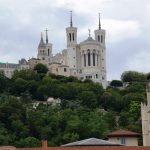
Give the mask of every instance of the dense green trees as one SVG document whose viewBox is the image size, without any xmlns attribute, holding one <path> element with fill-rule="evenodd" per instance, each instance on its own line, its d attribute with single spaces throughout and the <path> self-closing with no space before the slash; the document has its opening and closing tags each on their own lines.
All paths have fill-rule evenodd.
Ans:
<svg viewBox="0 0 150 150">
<path fill-rule="evenodd" d="M 40 63 L 38 64 L 34 67 L 34 69 L 35 71 L 40 74 L 46 74 L 48 71 L 48 69 L 46 65 Z"/>
<path fill-rule="evenodd" d="M 8 90 L 5 88 L 7 87 L 9 79 L 6 77 L 5 78 L 4 72 L 0 70 L 0 93 Z"/>
<path fill-rule="evenodd" d="M 112 80 L 110 84 L 112 87 L 122 87 L 123 85 L 122 81 L 118 80 Z"/>
<path fill-rule="evenodd" d="M 146 75 L 143 73 L 138 72 L 134 71 L 127 71 L 123 72 L 123 74 L 121 76 L 122 81 L 125 82 L 136 82 L 134 81 L 139 82 L 145 82 L 146 80 Z"/>
<path fill-rule="evenodd" d="M 123 81 L 114 80 L 111 82 L 111 86 L 105 89 L 98 83 L 93 83 L 90 79 L 83 82 L 74 77 L 57 76 L 53 74 L 48 74 L 46 67 L 40 64 L 36 66 L 34 70 L 26 70 L 16 71 L 11 79 L 6 78 L 2 72 L 0 72 L 0 141 L 0 145 L 14 145 L 18 147 L 35 147 L 40 145 L 41 139 L 47 138 L 50 146 L 55 146 L 82 139 L 93 137 L 102 138 L 106 137 L 107 133 L 116 129 L 127 129 L 138 132 L 141 132 L 140 112 L 140 103 L 146 101 L 146 93 L 145 89 L 146 85 L 145 75 L 144 74 L 132 71 L 124 72 L 121 77 Z M 45 105 L 40 104 L 35 110 L 32 106 L 32 103 L 36 101 L 46 101 L 48 97 L 61 98 L 61 104 L 57 106 Z M 113 88 L 122 86 L 122 82 L 128 82 L 127 87 L 117 88 Z"/>
</svg>

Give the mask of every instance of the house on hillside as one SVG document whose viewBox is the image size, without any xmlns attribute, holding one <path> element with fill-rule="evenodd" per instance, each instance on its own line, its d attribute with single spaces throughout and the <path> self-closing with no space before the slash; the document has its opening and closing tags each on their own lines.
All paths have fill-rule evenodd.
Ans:
<svg viewBox="0 0 150 150">
<path fill-rule="evenodd" d="M 121 144 L 127 146 L 138 146 L 138 138 L 140 135 L 141 134 L 125 130 L 117 130 L 115 131 L 114 131 L 109 134 L 108 135 L 108 141 L 118 143 L 116 144 Z"/>
</svg>

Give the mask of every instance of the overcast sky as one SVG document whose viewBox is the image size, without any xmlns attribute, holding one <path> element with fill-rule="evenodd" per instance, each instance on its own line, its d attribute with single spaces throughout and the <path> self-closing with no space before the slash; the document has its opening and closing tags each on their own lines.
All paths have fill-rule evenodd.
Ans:
<svg viewBox="0 0 150 150">
<path fill-rule="evenodd" d="M 107 65 L 107 76 L 109 80 L 114 79 L 119 79 L 122 72 L 132 70 L 143 72 L 150 72 L 150 4 L 150 0 L 0 0 L 0 62 L 4 62 L 17 63 L 19 59 L 23 58 L 27 59 L 37 56 L 37 47 L 39 43 L 40 37 L 40 32 L 45 30 L 45 28 L 49 28 L 49 40 L 53 45 L 53 53 L 55 54 L 65 48 L 66 48 L 66 35 L 65 28 L 69 26 L 69 11 L 72 10 L 73 12 L 73 25 L 78 28 L 78 43 L 86 39 L 88 35 L 88 29 L 91 28 L 92 37 L 94 38 L 93 31 L 98 28 L 98 13 L 101 12 L 101 22 L 102 28 L 106 30 L 106 51 L 107 55 L 106 59 Z"/>
</svg>

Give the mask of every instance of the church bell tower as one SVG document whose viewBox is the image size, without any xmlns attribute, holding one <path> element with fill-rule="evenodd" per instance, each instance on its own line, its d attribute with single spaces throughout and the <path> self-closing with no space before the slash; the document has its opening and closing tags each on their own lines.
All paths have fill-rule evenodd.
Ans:
<svg viewBox="0 0 150 150">
<path fill-rule="evenodd" d="M 99 14 L 99 22 L 98 29 L 94 31 L 95 33 L 95 40 L 99 42 L 101 46 L 105 49 L 105 30 L 101 29 L 101 25 L 100 16 L 100 12 Z"/>
<path fill-rule="evenodd" d="M 70 27 L 68 27 L 66 28 L 67 40 L 67 47 L 69 47 L 77 44 L 77 28 L 75 27 L 73 27 L 72 15 L 72 11 L 70 11 Z"/>
<path fill-rule="evenodd" d="M 76 76 L 77 74 L 77 60 L 76 62 L 77 58 L 76 60 L 77 54 L 77 28 L 73 26 L 72 15 L 72 11 L 70 11 L 70 27 L 68 27 L 66 28 L 67 44 L 67 65 L 70 67 L 71 75 Z"/>
<path fill-rule="evenodd" d="M 98 29 L 94 31 L 95 33 L 95 39 L 99 44 L 101 48 L 101 50 L 99 54 L 100 60 L 100 65 L 101 63 L 100 68 L 102 75 L 102 79 L 104 82 L 104 84 L 107 80 L 106 77 L 107 79 L 106 74 L 106 53 L 105 38 L 105 30 L 101 28 L 100 13 L 99 14 L 99 18 Z"/>
</svg>

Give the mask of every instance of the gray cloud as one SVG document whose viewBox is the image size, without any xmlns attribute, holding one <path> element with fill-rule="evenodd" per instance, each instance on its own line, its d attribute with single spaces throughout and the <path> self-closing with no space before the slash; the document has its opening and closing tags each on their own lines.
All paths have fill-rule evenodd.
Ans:
<svg viewBox="0 0 150 150">
<path fill-rule="evenodd" d="M 149 71 L 150 57 L 149 51 L 150 43 L 149 45 L 150 33 L 149 26 L 150 22 L 149 18 L 150 8 L 150 1 L 144 0 L 98 0 L 84 0 L 80 1 L 70 0 L 54 0 L 56 1 L 48 0 L 5 0 L 0 0 L 0 27 L 1 31 L 0 36 L 0 62 L 16 62 L 23 57 L 27 59 L 32 56 L 36 57 L 37 53 L 37 47 L 39 42 L 40 36 L 40 32 L 44 30 L 47 26 L 49 29 L 49 38 L 51 43 L 53 43 L 53 53 L 56 53 L 67 47 L 66 46 L 66 36 L 65 29 L 69 24 L 69 11 L 73 9 L 73 15 L 74 25 L 78 27 L 79 42 L 87 37 L 88 33 L 87 29 L 90 28 L 93 30 L 97 28 L 97 24 L 98 20 L 97 15 L 99 11 L 101 14 L 102 27 L 106 29 L 107 35 L 106 45 L 107 47 L 107 65 L 108 79 L 119 79 L 120 75 L 122 72 L 130 69 L 140 71 L 147 72 Z"/>
</svg>

